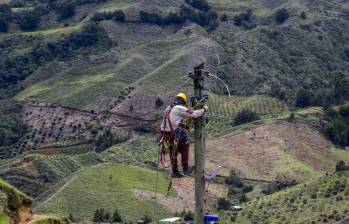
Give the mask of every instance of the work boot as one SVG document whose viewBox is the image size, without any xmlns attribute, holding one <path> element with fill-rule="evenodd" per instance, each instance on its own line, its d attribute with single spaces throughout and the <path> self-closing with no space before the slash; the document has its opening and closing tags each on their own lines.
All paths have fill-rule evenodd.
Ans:
<svg viewBox="0 0 349 224">
<path fill-rule="evenodd" d="M 193 174 L 193 168 L 188 165 L 187 165 L 183 167 L 183 171 L 184 175 L 189 175 Z"/>
<path fill-rule="evenodd" d="M 173 171 L 171 175 L 172 178 L 181 178 L 184 176 L 178 172 L 180 171 Z"/>
</svg>

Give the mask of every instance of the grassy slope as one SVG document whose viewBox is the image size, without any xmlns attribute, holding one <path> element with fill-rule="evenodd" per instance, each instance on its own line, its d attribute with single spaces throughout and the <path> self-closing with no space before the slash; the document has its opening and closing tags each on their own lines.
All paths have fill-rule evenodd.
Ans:
<svg viewBox="0 0 349 224">
<path fill-rule="evenodd" d="M 83 220 L 91 220 L 94 212 L 97 208 L 104 208 L 111 213 L 117 207 L 125 219 L 131 221 L 135 221 L 145 214 L 153 215 L 153 207 L 154 205 L 152 201 L 141 201 L 134 196 L 132 190 L 139 189 L 154 191 L 156 172 L 145 169 L 131 166 L 119 165 L 104 165 L 89 168 L 79 175 L 55 196 L 36 209 L 39 212 L 53 212 L 65 215 L 73 214 L 73 216 Z M 159 193 L 163 194 L 167 191 L 168 181 L 161 173 L 159 179 Z M 168 212 L 160 207 L 159 212 L 161 217 L 168 215 Z M 111 187 L 111 191 L 108 190 L 109 176 L 112 176 Z"/>
<path fill-rule="evenodd" d="M 333 15 L 329 13 L 326 18 L 323 12 L 317 8 L 318 6 L 308 2 L 301 3 L 295 0 L 287 1 L 258 1 L 254 0 L 242 1 L 213 0 L 209 2 L 221 13 L 236 14 L 252 6 L 259 21 L 269 20 L 277 8 L 283 6 L 289 8 L 292 13 L 292 18 L 283 25 L 278 25 L 267 21 L 268 26 L 260 25 L 252 31 L 234 27 L 230 24 L 224 24 L 220 27 L 207 38 L 207 34 L 203 29 L 193 26 L 185 28 L 176 33 L 170 32 L 168 28 L 164 29 L 144 24 L 115 24 L 110 21 L 102 22 L 111 37 L 117 42 L 118 46 L 112 49 L 114 53 L 108 52 L 102 56 L 106 57 L 117 58 L 118 64 L 111 60 L 106 60 L 96 64 L 92 64 L 88 62 L 70 65 L 73 69 L 34 84 L 17 95 L 16 100 L 22 100 L 31 95 L 41 101 L 52 101 L 82 108 L 91 108 L 101 98 L 113 99 L 122 88 L 130 85 L 139 84 L 142 91 L 153 94 L 161 94 L 169 90 L 174 90 L 183 84 L 184 80 L 177 78 L 184 76 L 191 67 L 196 63 L 207 58 L 209 64 L 215 64 L 210 57 L 219 50 L 221 61 L 220 69 L 230 78 L 228 83 L 233 91 L 242 94 L 267 93 L 271 83 L 277 83 L 286 88 L 296 88 L 299 83 L 315 87 L 324 85 L 329 66 L 323 66 L 319 71 L 318 64 L 324 56 L 308 46 L 311 42 L 319 49 L 323 48 L 324 54 L 339 57 L 341 47 L 330 44 L 333 39 L 333 32 L 326 27 L 334 25 L 336 30 L 339 25 L 332 24 Z M 126 9 L 126 13 L 133 19 L 140 9 L 151 9 L 162 10 L 157 4 L 145 4 L 140 2 L 125 1 L 104 3 L 93 10 L 100 11 L 108 11 L 120 8 Z M 305 30 L 299 26 L 306 24 L 315 29 L 313 22 L 320 19 L 327 19 L 323 32 L 323 42 L 317 39 L 319 34 Z M 49 35 L 54 34 L 59 36 L 64 30 L 68 31 L 81 24 L 75 26 L 44 31 Z M 307 21 L 302 21 L 298 15 L 301 10 L 309 11 Z M 338 63 L 331 59 L 332 65 L 346 64 L 345 60 Z M 343 44 L 347 39 L 339 37 L 338 44 Z M 180 1 L 173 1 L 171 7 L 180 5 Z M 190 30 L 191 35 L 185 35 L 184 30 Z M 162 4 L 168 8 L 169 2 L 162 2 Z M 303 51 L 298 52 L 292 46 Z M 285 79 L 279 74 L 286 74 Z M 337 9 L 329 8 L 330 12 Z M 230 73 L 235 74 L 232 78 Z M 347 28 L 343 28 L 345 33 Z"/>
<path fill-rule="evenodd" d="M 269 119 L 275 120 L 275 118 L 281 117 L 288 113 L 288 108 L 286 104 L 274 98 L 266 96 L 261 95 L 257 95 L 249 97 L 245 97 L 233 96 L 229 98 L 225 96 L 221 96 L 214 94 L 209 94 L 209 104 L 210 108 L 208 114 L 211 119 L 209 123 L 207 124 L 206 129 L 210 137 L 215 137 L 225 135 L 235 130 L 242 130 L 241 127 L 235 127 L 232 125 L 233 119 L 236 114 L 243 109 L 248 109 L 258 113 L 265 122 L 268 122 Z"/>
<path fill-rule="evenodd" d="M 345 217 L 349 214 L 349 171 L 344 172 L 338 172 L 324 176 L 316 180 L 307 182 L 303 184 L 279 192 L 272 195 L 253 200 L 243 205 L 243 211 L 238 213 L 235 222 L 229 221 L 230 218 L 226 217 L 223 223 L 254 223 L 258 222 L 265 223 L 313 223 L 335 223 Z M 232 216 L 236 216 L 236 214 L 231 214 Z"/>
<path fill-rule="evenodd" d="M 4 213 L 0 213 L 0 224 L 7 224 L 8 222 L 8 218 Z"/>
<path fill-rule="evenodd" d="M 9 219 L 8 215 L 2 212 L 7 211 L 11 208 L 11 211 L 18 210 L 21 206 L 26 205 L 30 205 L 32 200 L 32 199 L 2 179 L 0 179 L 0 224 L 7 224 Z"/>
<path fill-rule="evenodd" d="M 63 155 L 55 155 L 51 156 L 35 154 L 22 155 L 12 159 L 4 160 L 0 160 L 0 176 L 16 186 L 24 192 L 29 195 L 36 197 L 53 185 L 82 168 L 100 163 L 104 161 L 101 155 L 93 153 L 84 154 L 75 156 Z"/>
</svg>

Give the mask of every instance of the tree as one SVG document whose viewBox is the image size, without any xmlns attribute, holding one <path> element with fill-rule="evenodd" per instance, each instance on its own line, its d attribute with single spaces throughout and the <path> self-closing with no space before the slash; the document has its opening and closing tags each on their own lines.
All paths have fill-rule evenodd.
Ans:
<svg viewBox="0 0 349 224">
<path fill-rule="evenodd" d="M 157 108 L 161 107 L 164 103 L 162 99 L 159 97 L 158 96 L 155 102 L 155 104 Z"/>
<path fill-rule="evenodd" d="M 71 17 L 75 15 L 75 3 L 72 1 L 68 1 L 64 2 L 60 5 L 59 6 L 57 11 L 60 17 L 60 19 L 65 19 Z"/>
<path fill-rule="evenodd" d="M 113 214 L 112 219 L 113 222 L 122 222 L 122 218 L 117 208 L 116 208 Z"/>
<path fill-rule="evenodd" d="M 94 214 L 93 219 L 92 221 L 96 223 L 104 222 L 105 212 L 105 210 L 103 209 L 96 209 L 95 213 Z"/>
<path fill-rule="evenodd" d="M 237 126 L 238 125 L 251 122 L 260 119 L 260 116 L 256 113 L 247 109 L 243 109 L 242 111 L 238 112 L 234 119 L 233 125 Z"/>
<path fill-rule="evenodd" d="M 251 9 L 247 9 L 246 12 L 240 13 L 240 14 L 235 16 L 234 19 L 234 25 L 239 26 L 241 26 L 246 29 L 251 29 L 255 27 L 256 25 L 253 20 L 254 16 L 253 17 L 253 13 Z"/>
<path fill-rule="evenodd" d="M 303 108 L 306 107 L 311 106 L 313 102 L 313 94 L 309 91 L 302 89 L 300 90 L 299 90 L 296 97 L 296 101 L 295 106 Z"/>
<path fill-rule="evenodd" d="M 32 30 L 37 28 L 39 24 L 41 19 L 41 15 L 35 10 L 29 10 L 22 12 L 19 17 L 19 24 L 21 29 L 26 30 Z"/>
<path fill-rule="evenodd" d="M 304 20 L 307 18 L 306 13 L 305 11 L 302 11 L 300 15 L 300 17 Z"/>
<path fill-rule="evenodd" d="M 8 22 L 5 18 L 1 17 L 0 18 L 0 32 L 7 32 L 8 30 L 8 26 L 9 28 Z"/>
<path fill-rule="evenodd" d="M 333 95 L 336 100 L 341 101 L 348 99 L 349 99 L 349 78 L 346 77 L 343 72 L 339 71 L 336 71 L 333 75 L 332 79 L 333 91 Z"/>
<path fill-rule="evenodd" d="M 115 20 L 120 22 L 124 22 L 126 18 L 126 17 L 125 13 L 121 10 L 118 10 L 114 12 L 113 15 Z"/>
<path fill-rule="evenodd" d="M 278 10 L 277 11 L 275 15 L 275 20 L 279 23 L 281 24 L 282 23 L 286 21 L 290 16 L 288 10 L 286 8 L 282 8 Z"/>
</svg>

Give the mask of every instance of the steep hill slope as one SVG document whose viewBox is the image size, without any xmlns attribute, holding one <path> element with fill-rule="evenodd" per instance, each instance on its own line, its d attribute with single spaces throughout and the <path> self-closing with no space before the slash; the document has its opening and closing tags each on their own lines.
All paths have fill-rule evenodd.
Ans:
<svg viewBox="0 0 349 224">
<path fill-rule="evenodd" d="M 318 133 L 303 124 L 284 122 L 268 125 L 261 125 L 246 131 L 234 135 L 230 135 L 207 141 L 207 153 L 208 165 L 213 167 L 217 164 L 222 165 L 228 175 L 230 170 L 236 170 L 241 176 L 249 178 L 272 180 L 295 179 L 299 181 L 304 181 L 311 177 L 318 176 L 328 171 L 333 170 L 337 161 L 341 159 L 344 160 L 349 160 L 349 154 L 347 151 L 336 149 L 330 142 L 326 140 Z"/>
<path fill-rule="evenodd" d="M 332 89 L 331 74 L 336 70 L 341 70 L 347 75 L 348 61 L 345 53 L 349 45 L 348 34 L 347 10 L 344 3 L 333 1 L 328 3 L 323 1 L 318 2 L 308 1 L 301 2 L 294 0 L 277 2 L 271 1 L 256 2 L 252 1 L 211 1 L 212 6 L 221 15 L 227 11 L 230 17 L 227 22 L 221 22 L 215 31 L 209 33 L 199 25 L 186 23 L 182 26 L 162 26 L 145 23 L 137 23 L 139 10 L 152 10 L 164 13 L 164 7 L 170 7 L 165 10 L 178 11 L 183 1 L 178 0 L 171 2 L 144 1 L 126 2 L 107 1 L 95 8 L 86 6 L 78 8 L 79 12 L 70 22 L 77 24 L 86 24 L 87 20 L 77 23 L 79 17 L 84 12 L 92 14 L 96 11 L 110 11 L 118 9 L 125 9 L 127 21 L 121 23 L 108 20 L 99 22 L 115 45 L 102 52 L 94 52 L 86 57 L 80 57 L 72 63 L 60 60 L 60 64 L 52 63 L 42 66 L 20 84 L 26 89 L 17 95 L 16 99 L 23 100 L 27 97 L 35 97 L 38 101 L 58 102 L 71 106 L 100 109 L 104 102 L 109 102 L 119 97 L 122 89 L 130 85 L 134 86 L 150 100 L 156 99 L 156 95 L 179 89 L 184 82 L 180 78 L 196 64 L 202 61 L 208 61 L 210 71 L 215 72 L 226 81 L 235 94 L 250 94 L 257 93 L 272 94 L 274 88 L 281 88 L 291 100 L 294 96 L 294 90 L 303 87 L 316 90 Z M 246 29 L 235 26 L 232 16 L 243 12 L 250 7 L 255 15 L 256 28 Z M 283 7 L 289 9 L 291 18 L 282 24 L 275 23 L 274 16 L 276 10 Z M 307 18 L 303 19 L 298 15 L 303 11 L 307 13 Z M 70 27 L 63 27 L 62 30 L 70 31 Z M 218 84 L 209 84 L 212 88 Z"/>
<path fill-rule="evenodd" d="M 349 214 L 349 198 L 349 191 L 348 187 L 349 175 L 348 171 L 343 172 L 338 172 L 324 176 L 316 180 L 307 182 L 303 184 L 279 192 L 272 195 L 263 197 L 259 199 L 253 200 L 247 203 L 243 207 L 243 211 L 238 213 L 234 212 L 231 218 L 226 219 L 223 223 L 279 223 L 283 222 L 300 223 L 337 223 L 341 220 L 344 220 Z"/>
<path fill-rule="evenodd" d="M 17 223 L 22 222 L 26 222 L 31 219 L 32 213 L 31 205 L 33 200 L 6 182 L 0 179 L 0 224 L 6 224 L 12 222 Z"/>
</svg>

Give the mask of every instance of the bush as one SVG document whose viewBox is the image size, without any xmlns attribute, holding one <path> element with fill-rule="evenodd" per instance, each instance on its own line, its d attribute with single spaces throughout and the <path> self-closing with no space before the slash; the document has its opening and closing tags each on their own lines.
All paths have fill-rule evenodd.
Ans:
<svg viewBox="0 0 349 224">
<path fill-rule="evenodd" d="M 349 170 L 349 166 L 347 166 L 343 160 L 341 160 L 337 162 L 336 167 L 336 171 L 340 171 Z"/>
<path fill-rule="evenodd" d="M 231 171 L 229 177 L 225 180 L 226 184 L 239 188 L 242 188 L 243 186 L 243 184 L 241 180 L 237 175 L 235 172 L 236 171 Z"/>
<path fill-rule="evenodd" d="M 8 30 L 9 24 L 8 26 L 8 21 L 4 18 L 0 17 L 0 32 L 7 32 Z"/>
<path fill-rule="evenodd" d="M 197 9 L 204 11 L 209 11 L 210 7 L 211 8 L 206 0 L 185 0 L 186 3 Z"/>
<path fill-rule="evenodd" d="M 330 119 L 324 127 L 324 132 L 328 139 L 332 141 L 335 144 L 340 146 L 345 147 L 349 145 L 349 106 L 344 106 L 340 107 L 338 112 L 330 108 L 326 111 L 327 119 Z"/>
<path fill-rule="evenodd" d="M 155 102 L 155 106 L 158 108 L 162 106 L 163 106 L 164 103 L 162 99 L 158 97 Z"/>
<path fill-rule="evenodd" d="M 29 10 L 22 12 L 19 16 L 19 25 L 22 30 L 32 30 L 37 28 L 39 24 L 41 19 L 41 15 L 35 10 Z"/>
<path fill-rule="evenodd" d="M 120 214 L 119 213 L 118 209 L 115 209 L 112 219 L 113 222 L 122 222 L 122 218 Z"/>
<path fill-rule="evenodd" d="M 230 201 L 224 198 L 218 198 L 217 203 L 217 210 L 229 210 L 231 206 L 231 205 Z"/>
<path fill-rule="evenodd" d="M 152 221 L 152 220 L 150 216 L 146 214 L 147 215 L 145 215 L 141 218 L 142 222 L 143 220 L 145 224 L 151 223 Z"/>
<path fill-rule="evenodd" d="M 8 146 L 12 145 L 16 143 L 28 132 L 29 128 L 22 120 L 21 116 L 22 106 L 19 104 L 11 100 L 4 100 L 0 101 L 0 147 L 4 146 Z"/>
<path fill-rule="evenodd" d="M 186 212 L 184 209 L 180 215 L 184 220 L 185 221 L 190 221 L 194 220 L 194 213 L 190 211 Z"/>
<path fill-rule="evenodd" d="M 226 14 L 223 14 L 220 18 L 221 21 L 224 22 L 228 21 L 229 18 L 228 17 Z"/>
<path fill-rule="evenodd" d="M 122 10 L 118 10 L 114 12 L 113 15 L 113 16 L 116 21 L 123 22 L 126 20 L 126 16 L 124 12 Z"/>
<path fill-rule="evenodd" d="M 247 109 L 243 109 L 242 111 L 238 112 L 234 119 L 233 125 L 237 126 L 238 125 L 245 124 L 243 123 L 248 123 L 253 121 L 261 119 L 260 118 L 260 116 L 256 113 Z"/>
<path fill-rule="evenodd" d="M 303 108 L 306 107 L 311 106 L 313 103 L 313 99 L 314 97 L 312 92 L 305 90 L 301 89 L 303 90 L 299 90 L 296 97 L 296 101 L 295 106 Z"/>
<path fill-rule="evenodd" d="M 253 20 L 253 14 L 251 9 L 248 9 L 247 11 L 240 14 L 234 17 L 234 25 L 241 27 L 239 26 L 241 26 L 246 29 L 251 29 L 255 27 L 256 25 Z"/>
<path fill-rule="evenodd" d="M 154 132 L 155 130 L 153 126 L 146 124 L 140 124 L 135 127 L 134 128 L 135 131 L 143 133 L 147 133 Z"/>
<path fill-rule="evenodd" d="M 67 1 L 58 6 L 57 11 L 60 17 L 60 19 L 65 19 L 71 17 L 75 15 L 75 2 L 73 1 Z"/>
<path fill-rule="evenodd" d="M 307 18 L 306 13 L 307 12 L 302 11 L 300 15 L 300 17 L 304 20 Z"/>
<path fill-rule="evenodd" d="M 290 16 L 288 10 L 284 8 L 277 10 L 276 14 L 275 15 L 275 19 L 278 23 L 282 23 L 286 21 Z"/>
</svg>

